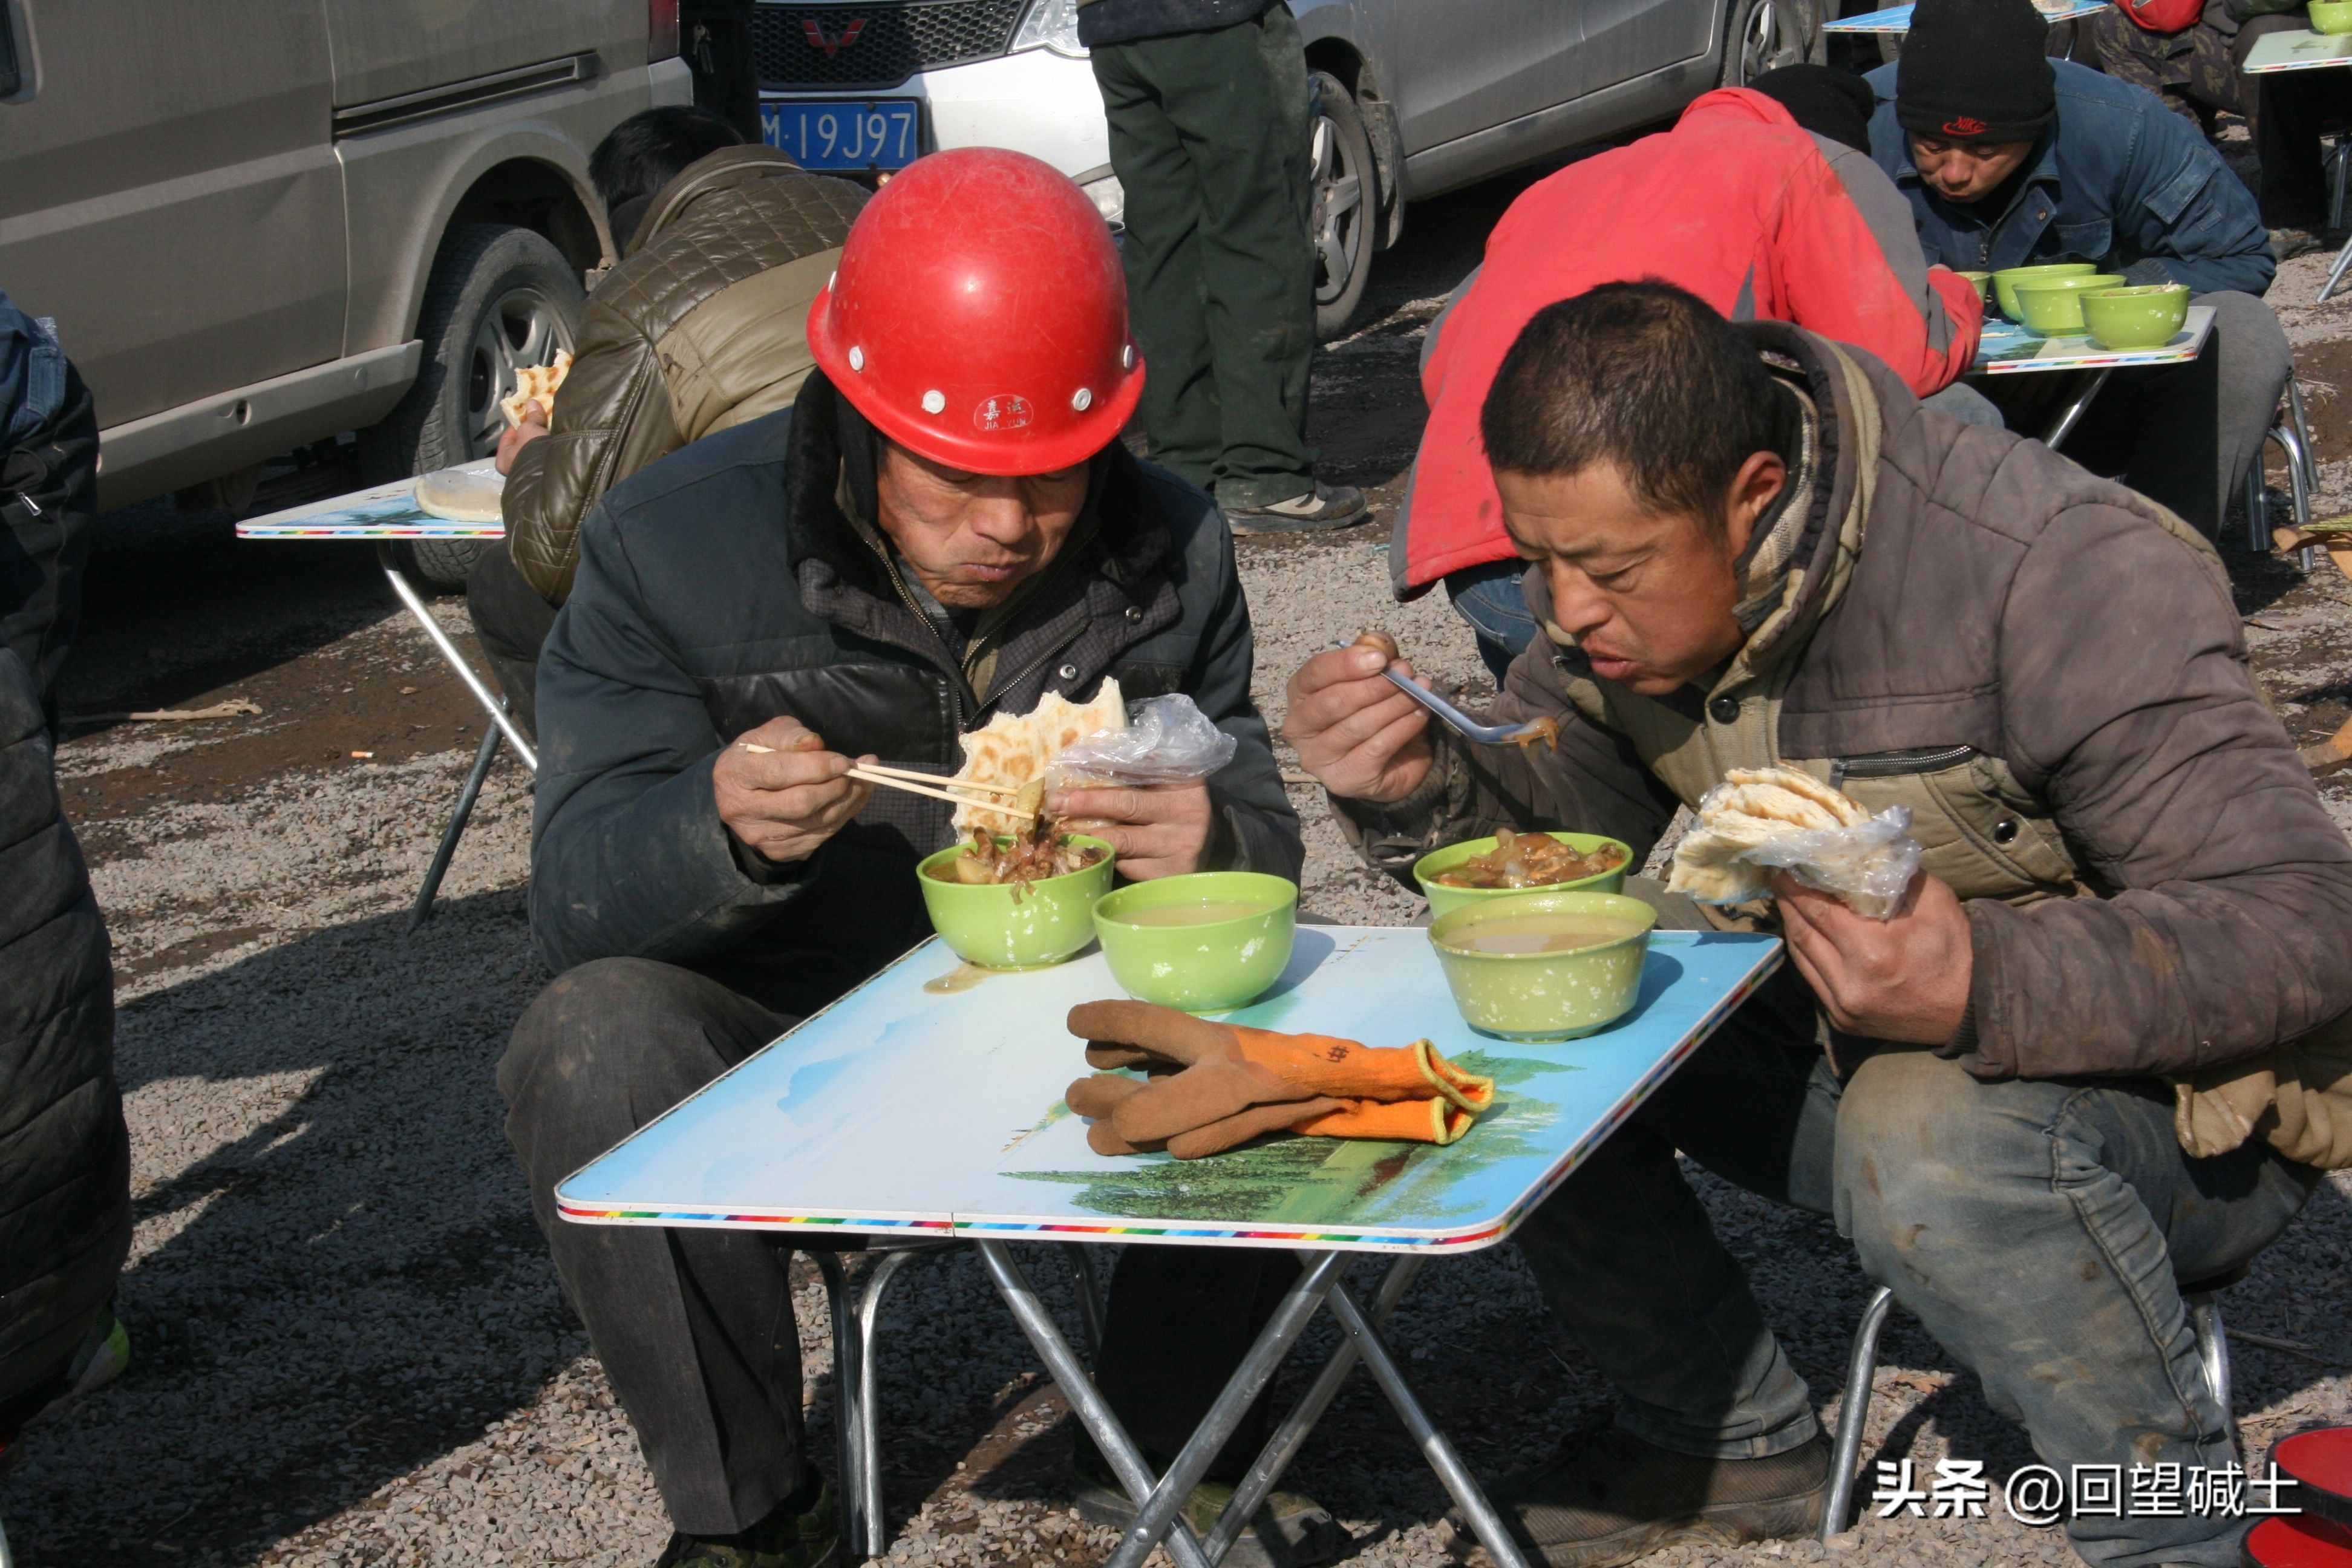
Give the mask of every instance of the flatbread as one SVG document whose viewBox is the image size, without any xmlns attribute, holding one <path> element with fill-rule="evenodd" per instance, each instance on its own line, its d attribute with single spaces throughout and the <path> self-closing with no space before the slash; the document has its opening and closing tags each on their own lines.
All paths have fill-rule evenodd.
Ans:
<svg viewBox="0 0 2352 1568">
<path fill-rule="evenodd" d="M 1104 731 L 1124 731 L 1127 727 L 1126 704 L 1116 679 L 1106 676 L 1095 697 L 1085 705 L 1074 704 L 1057 692 L 1047 692 L 1031 712 L 1019 715 L 998 713 L 986 727 L 961 737 L 965 761 L 951 781 L 1019 786 L 1036 784 L 1041 792 L 1051 762 L 1076 741 Z M 958 806 L 952 822 L 960 834 L 980 825 L 1003 833 L 1025 826 L 1003 813 L 974 804 Z"/>
<path fill-rule="evenodd" d="M 551 364 L 521 367 L 517 370 L 517 390 L 500 402 L 499 407 L 510 426 L 520 426 L 524 421 L 524 411 L 529 403 L 537 402 L 551 421 L 556 394 L 572 364 L 571 352 L 559 350 Z"/>
<path fill-rule="evenodd" d="M 1708 903 L 1732 903 L 1767 897 L 1773 868 L 1738 858 L 1790 833 L 1855 826 L 1869 819 L 1868 810 L 1843 793 L 1795 770 L 1774 767 L 1755 770 L 1735 769 L 1702 802 L 1696 826 L 1677 844 L 1667 889 Z"/>
<path fill-rule="evenodd" d="M 500 522 L 504 476 L 499 474 L 492 459 L 481 459 L 420 477 L 414 493 L 419 509 L 433 516 L 457 522 L 480 524 Z"/>
</svg>

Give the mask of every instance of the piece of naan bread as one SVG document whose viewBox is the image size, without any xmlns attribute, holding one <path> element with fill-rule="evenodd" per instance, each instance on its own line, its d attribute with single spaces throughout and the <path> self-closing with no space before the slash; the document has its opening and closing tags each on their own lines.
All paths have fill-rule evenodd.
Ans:
<svg viewBox="0 0 2352 1568">
<path fill-rule="evenodd" d="M 1731 769 L 1724 782 L 1703 800 L 1696 826 L 1676 847 L 1667 888 L 1706 903 L 1734 903 L 1767 897 L 1773 868 L 1738 858 L 1790 832 L 1856 826 L 1870 818 L 1867 810 L 1846 795 L 1793 769 Z"/>
<path fill-rule="evenodd" d="M 551 420 L 554 410 L 554 399 L 572 363 L 571 352 L 559 350 L 552 364 L 521 367 L 517 370 L 517 390 L 500 402 L 499 406 L 510 426 L 520 426 L 524 421 L 524 411 L 529 403 L 537 402 Z"/>
<path fill-rule="evenodd" d="M 1037 787 L 1020 797 L 1001 797 L 1033 809 L 1042 794 L 1047 769 L 1056 756 L 1076 741 L 1104 731 L 1124 731 L 1128 726 L 1126 705 L 1116 678 L 1106 677 L 1093 700 L 1083 705 L 1073 703 L 1057 692 L 1047 692 L 1032 711 L 1019 716 L 999 712 L 984 728 L 961 736 L 964 762 L 951 782 Z M 952 821 L 960 835 L 982 825 L 996 832 L 1013 832 L 1028 824 L 977 804 L 958 806 Z"/>
</svg>

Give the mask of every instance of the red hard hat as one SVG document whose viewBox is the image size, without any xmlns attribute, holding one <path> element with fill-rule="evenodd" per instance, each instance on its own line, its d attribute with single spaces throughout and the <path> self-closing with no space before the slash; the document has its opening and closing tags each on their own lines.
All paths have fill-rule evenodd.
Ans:
<svg viewBox="0 0 2352 1568">
<path fill-rule="evenodd" d="M 1104 220 L 1076 184 L 1040 160 L 1008 150 L 971 147 L 923 156 L 892 178 L 865 207 L 850 229 L 835 276 L 811 306 L 806 332 L 815 361 L 836 389 L 885 436 L 927 458 L 966 471 L 1002 476 L 1038 474 L 1077 465 L 1115 440 L 1140 396 L 1145 368 L 1129 338 L 1121 263 Z"/>
</svg>

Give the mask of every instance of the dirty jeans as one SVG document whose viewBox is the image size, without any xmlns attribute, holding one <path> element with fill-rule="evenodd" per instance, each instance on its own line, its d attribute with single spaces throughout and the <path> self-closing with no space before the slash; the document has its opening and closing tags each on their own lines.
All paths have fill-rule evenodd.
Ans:
<svg viewBox="0 0 2352 1568">
<path fill-rule="evenodd" d="M 2174 1142 L 2171 1093 L 2156 1079 L 1979 1082 L 1926 1048 L 1884 1047 L 1841 1084 L 1811 1042 L 1810 997 L 1791 966 L 1760 992 L 1523 1226 L 1517 1237 L 1550 1307 L 1621 1394 L 1619 1425 L 1655 1445 L 1695 1455 L 1757 1458 L 1801 1446 L 1819 1431 L 1807 1393 L 1676 1163 L 1676 1149 L 1719 1175 L 1769 1198 L 1833 1217 L 1871 1279 L 1885 1285 L 2063 1476 L 2071 1464 L 2222 1466 L 2231 1462 L 2230 1419 L 2206 1384 L 2178 1282 L 2228 1271 L 2278 1238 L 2318 1177 L 2257 1143 L 2219 1159 L 2189 1159 Z M 2236 1564 L 2244 1521 L 2215 1518 L 2079 1518 L 2067 1525 L 2076 1552 L 2095 1564 Z"/>
<path fill-rule="evenodd" d="M 497 1076 L 509 1108 L 507 1133 L 526 1172 L 532 1206 L 569 1297 L 633 1426 L 676 1529 L 698 1536 L 732 1534 L 760 1521 L 806 1479 L 800 1344 L 787 1269 L 793 1247 L 811 1240 L 738 1230 L 600 1226 L 566 1223 L 553 1210 L 553 1185 L 781 1034 L 793 1021 L 709 978 L 673 965 L 626 957 L 587 963 L 553 982 L 520 1021 Z M 1124 1250 L 1110 1284 L 1106 1341 L 1097 1360 L 1097 1381 L 1138 1446 L 1164 1464 L 1182 1447 L 1297 1273 L 1287 1253 L 1142 1246 Z M 1263 1400 L 1212 1471 L 1234 1480 L 1265 1436 Z M 887 1108 L 876 1107 L 874 1158 L 891 1158 Z M 855 1247 L 854 1237 L 821 1245 Z"/>
</svg>

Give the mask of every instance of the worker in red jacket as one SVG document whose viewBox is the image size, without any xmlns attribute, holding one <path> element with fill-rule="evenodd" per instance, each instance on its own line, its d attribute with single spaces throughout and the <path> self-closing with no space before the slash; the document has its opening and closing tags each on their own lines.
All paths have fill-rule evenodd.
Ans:
<svg viewBox="0 0 2352 1568">
<path fill-rule="evenodd" d="M 1974 359 L 1983 307 L 1971 281 L 1925 262 L 1906 204 L 1868 153 L 1869 89 L 1858 77 L 1798 65 L 1760 76 L 1750 88 L 1717 90 L 1694 100 L 1673 129 L 1572 164 L 1530 188 L 1514 203 L 1490 236 L 1483 265 L 1457 292 L 1432 331 L 1422 371 L 1429 417 L 1389 552 L 1397 596 L 1411 599 L 1443 579 L 1496 679 L 1537 632 L 1519 589 L 1524 569 L 1503 526 L 1501 507 L 1478 436 L 1480 409 L 1506 352 L 1538 310 L 1606 282 L 1659 278 L 1694 292 L 1731 320 L 1784 320 L 1875 353 L 1923 398 L 1948 388 Z M 1989 403 L 1960 387 L 1930 405 L 1979 423 L 1999 423 Z"/>
</svg>

